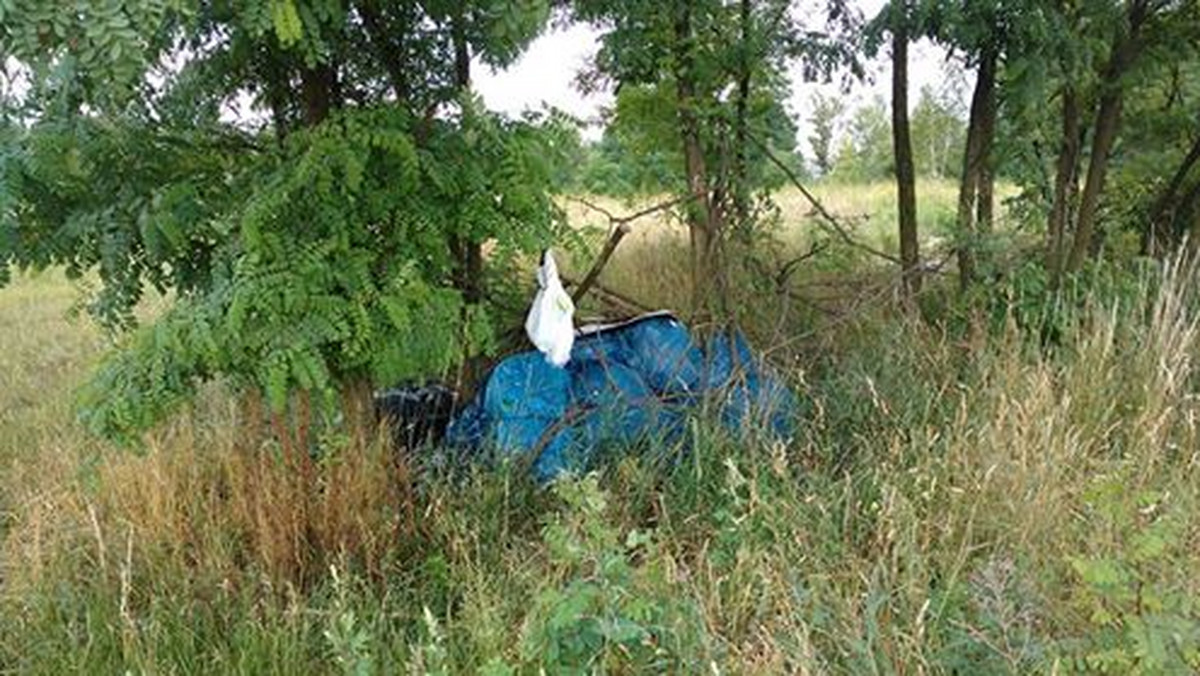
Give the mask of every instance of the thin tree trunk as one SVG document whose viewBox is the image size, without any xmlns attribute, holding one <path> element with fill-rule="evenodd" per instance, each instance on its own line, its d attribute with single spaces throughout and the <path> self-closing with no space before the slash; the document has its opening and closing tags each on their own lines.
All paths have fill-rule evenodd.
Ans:
<svg viewBox="0 0 1200 676">
<path fill-rule="evenodd" d="M 693 56 L 691 51 L 692 33 L 689 3 L 683 2 L 678 5 L 674 29 L 674 47 L 676 54 L 676 94 L 687 185 L 692 198 L 687 208 L 691 252 L 692 312 L 698 318 L 705 318 L 716 271 L 713 264 L 715 225 L 712 216 L 712 203 L 709 192 L 706 162 L 701 142 L 695 89 Z"/>
<path fill-rule="evenodd" d="M 358 7 L 365 28 L 378 58 L 386 70 L 398 103 L 401 107 L 406 106 L 410 95 L 405 51 L 406 25 L 399 31 L 389 31 L 377 0 L 363 0 Z M 407 11 L 397 4 L 397 11 Z"/>
<path fill-rule="evenodd" d="M 1200 180 L 1197 180 L 1190 190 L 1180 201 L 1176 213 L 1191 213 L 1192 221 L 1189 231 L 1187 246 L 1189 251 L 1194 255 L 1200 248 Z"/>
<path fill-rule="evenodd" d="M 911 297 L 920 290 L 919 247 L 917 225 L 917 210 L 915 190 L 915 173 L 913 160 L 907 98 L 908 80 L 907 72 L 908 32 L 907 6 L 903 3 L 897 3 L 893 20 L 892 118 L 893 126 L 893 145 L 898 195 L 900 253 L 903 269 L 903 277 L 906 294 Z"/>
<path fill-rule="evenodd" d="M 998 54 L 994 46 L 986 54 L 985 58 L 989 67 L 987 71 L 989 85 L 985 90 L 980 134 L 981 138 L 979 160 L 980 164 L 977 187 L 977 229 L 982 235 L 992 234 L 994 218 L 994 189 L 995 175 L 993 167 L 993 154 L 997 116 L 997 97 L 996 78 Z"/>
<path fill-rule="evenodd" d="M 975 87 L 972 98 L 959 192 L 957 212 L 957 226 L 959 234 L 958 257 L 961 289 L 967 289 L 976 277 L 976 239 L 984 216 L 988 217 L 990 230 L 990 206 L 984 207 L 985 197 L 990 204 L 991 196 L 990 172 L 987 166 L 995 115 L 994 90 L 996 57 L 993 50 L 989 49 L 981 54 Z M 980 227 L 976 227 L 977 212 L 979 217 Z"/>
<path fill-rule="evenodd" d="M 337 72 L 334 64 L 326 63 L 310 68 L 304 68 L 301 72 L 301 92 L 304 109 L 304 120 L 306 126 L 314 126 L 325 120 L 331 110 L 339 106 Z"/>
<path fill-rule="evenodd" d="M 1194 142 L 1173 175 L 1171 179 L 1152 206 L 1143 238 L 1142 250 L 1145 255 L 1161 256 L 1171 248 L 1178 245 L 1178 240 L 1181 234 L 1174 226 L 1175 217 L 1179 191 L 1183 185 L 1186 178 L 1200 159 L 1200 133 Z"/>
<path fill-rule="evenodd" d="M 470 46 L 467 40 L 466 33 L 465 19 L 460 8 L 453 18 L 452 23 L 455 65 L 455 86 L 461 93 L 470 87 Z"/>
<path fill-rule="evenodd" d="M 351 377 L 341 384 L 341 401 L 344 425 L 354 441 L 357 448 L 365 448 L 368 439 L 375 429 L 375 412 L 372 386 L 369 380 L 364 377 Z"/>
<path fill-rule="evenodd" d="M 288 70 L 275 50 L 267 48 L 262 56 L 261 68 L 266 85 L 265 96 L 270 109 L 277 140 L 281 142 L 291 130 L 288 112 L 287 103 L 292 96 Z"/>
<path fill-rule="evenodd" d="M 1128 5 L 1128 34 L 1119 34 L 1114 40 L 1111 56 L 1103 71 L 1099 85 L 1102 92 L 1095 122 L 1086 180 L 1081 196 L 1074 239 L 1067 265 L 1068 270 L 1074 271 L 1080 268 L 1092 249 L 1097 212 L 1106 177 L 1108 165 L 1119 127 L 1123 102 L 1121 79 L 1136 59 L 1140 49 L 1139 32 L 1147 16 L 1148 6 L 1144 0 L 1135 0 Z"/>
<path fill-rule="evenodd" d="M 1048 219 L 1046 253 L 1046 267 L 1049 274 L 1051 288 L 1057 288 L 1061 276 L 1066 233 L 1071 219 L 1071 205 L 1075 202 L 1080 155 L 1082 145 L 1081 106 L 1079 95 L 1073 86 L 1068 84 L 1062 90 L 1062 134 L 1056 168 L 1053 203 Z"/>
<path fill-rule="evenodd" d="M 968 126 L 967 144 L 964 155 L 963 168 L 960 181 L 956 221 L 958 236 L 957 253 L 960 290 L 967 290 L 976 278 L 974 242 L 976 235 L 975 227 L 977 187 L 979 180 L 979 169 L 973 160 L 977 152 L 978 137 L 977 121 L 973 113 Z"/>
<path fill-rule="evenodd" d="M 978 192 L 977 203 L 977 231 L 984 236 L 990 235 L 994 230 L 994 198 L 995 176 L 988 157 L 979 174 L 977 188 Z M 985 256 L 986 251 L 980 253 Z"/>
<path fill-rule="evenodd" d="M 1073 242 L 1067 262 L 1067 271 L 1078 271 L 1089 254 L 1095 233 L 1095 221 L 1106 176 L 1108 163 L 1119 125 L 1122 102 L 1120 93 L 1110 93 L 1102 97 L 1096 116 L 1086 179 L 1081 196 Z"/>
<path fill-rule="evenodd" d="M 748 112 L 752 73 L 749 51 L 752 14 L 752 0 L 741 0 L 739 8 L 741 49 L 735 115 L 735 166 L 733 191 L 738 227 L 745 227 L 749 219 L 749 182 L 747 153 L 748 149 Z"/>
<path fill-rule="evenodd" d="M 464 300 L 469 304 L 476 304 L 482 300 L 482 282 L 483 268 L 482 245 L 456 235 L 451 237 L 451 247 L 456 258 L 456 286 L 463 294 Z M 455 67 L 455 85 L 460 93 L 464 93 L 470 89 L 470 47 L 466 37 L 465 20 L 461 6 L 452 19 L 452 35 L 454 47 Z"/>
</svg>

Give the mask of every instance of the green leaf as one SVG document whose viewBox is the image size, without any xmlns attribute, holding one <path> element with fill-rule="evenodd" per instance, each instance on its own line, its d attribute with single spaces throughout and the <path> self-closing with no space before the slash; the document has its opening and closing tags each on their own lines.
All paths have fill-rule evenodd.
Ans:
<svg viewBox="0 0 1200 676">
<path fill-rule="evenodd" d="M 303 24 L 293 0 L 271 0 L 271 17 L 275 33 L 280 43 L 286 47 L 297 43 L 303 36 Z"/>
</svg>

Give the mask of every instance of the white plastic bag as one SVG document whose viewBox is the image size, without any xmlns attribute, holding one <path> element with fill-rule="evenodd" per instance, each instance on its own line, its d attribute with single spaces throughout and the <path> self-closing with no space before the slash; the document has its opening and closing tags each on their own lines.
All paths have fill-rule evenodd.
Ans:
<svg viewBox="0 0 1200 676">
<path fill-rule="evenodd" d="M 526 319 L 525 327 L 528 337 L 538 350 L 545 354 L 548 362 L 559 367 L 564 366 L 569 360 L 575 336 L 573 322 L 574 304 L 562 285 L 552 253 L 548 249 L 543 253 L 542 262 L 537 273 L 539 288 Z"/>
</svg>

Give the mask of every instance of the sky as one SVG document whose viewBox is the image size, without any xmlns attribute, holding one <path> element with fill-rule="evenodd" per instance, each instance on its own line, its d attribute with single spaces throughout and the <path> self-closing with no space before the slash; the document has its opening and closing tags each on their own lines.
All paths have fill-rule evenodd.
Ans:
<svg viewBox="0 0 1200 676">
<path fill-rule="evenodd" d="M 596 139 L 602 134 L 601 110 L 612 103 L 612 93 L 603 91 L 586 97 L 574 87 L 574 78 L 598 49 L 599 31 L 589 26 L 577 24 L 564 28 L 554 29 L 535 40 L 521 58 L 507 69 L 497 72 L 478 62 L 473 68 L 473 85 L 491 109 L 514 115 L 528 109 L 538 110 L 546 103 L 591 123 L 584 131 L 585 138 Z M 798 126 L 798 139 L 806 139 L 810 133 L 808 119 L 815 93 L 845 97 L 851 109 L 877 96 L 890 103 L 889 66 L 885 56 L 868 63 L 868 83 L 853 83 L 848 92 L 841 90 L 840 77 L 830 84 L 802 83 L 798 66 L 792 69 L 792 94 L 788 105 Z M 954 62 L 948 62 L 946 51 L 923 39 L 910 47 L 910 106 L 915 105 L 921 87 L 930 86 L 936 93 L 945 90 L 965 107 L 971 84 Z M 868 17 L 878 12 L 883 0 L 852 0 L 853 4 Z M 802 152 L 808 152 L 807 144 L 802 144 Z"/>
</svg>

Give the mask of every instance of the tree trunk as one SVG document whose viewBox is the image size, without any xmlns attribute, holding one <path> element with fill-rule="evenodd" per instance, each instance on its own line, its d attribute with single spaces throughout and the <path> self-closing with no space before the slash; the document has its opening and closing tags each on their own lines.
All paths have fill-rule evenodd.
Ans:
<svg viewBox="0 0 1200 676">
<path fill-rule="evenodd" d="M 288 103 L 292 98 L 291 84 L 289 80 L 289 71 L 282 58 L 274 49 L 265 48 L 261 56 L 260 68 L 265 85 L 265 95 L 275 130 L 277 141 L 281 142 L 291 132 L 291 126 L 289 118 Z"/>
<path fill-rule="evenodd" d="M 1179 239 L 1182 233 L 1175 225 L 1177 211 L 1178 194 L 1184 183 L 1186 178 L 1200 159 L 1200 132 L 1167 185 L 1153 204 L 1143 236 L 1142 252 L 1146 255 L 1160 256 L 1179 244 Z"/>
<path fill-rule="evenodd" d="M 455 285 L 462 294 L 467 304 L 476 304 L 482 300 L 482 284 L 483 268 L 482 245 L 457 235 L 452 235 L 450 244 L 456 259 Z M 455 63 L 455 88 L 463 95 L 470 89 L 470 48 L 466 35 L 465 19 L 461 6 L 452 19 L 452 33 Z"/>
<path fill-rule="evenodd" d="M 304 109 L 304 120 L 306 126 L 314 126 L 325 120 L 331 110 L 338 106 L 338 90 L 337 71 L 333 64 L 326 63 L 310 68 L 304 68 L 301 72 L 301 92 Z"/>
<path fill-rule="evenodd" d="M 452 20 L 452 29 L 455 54 L 455 86 L 461 92 L 470 87 L 470 46 L 466 37 L 466 22 L 461 6 Z"/>
<path fill-rule="evenodd" d="M 1192 222 L 1189 229 L 1187 245 L 1189 252 L 1194 256 L 1200 249 L 1200 180 L 1197 180 L 1192 187 L 1179 203 L 1176 213 L 1191 214 Z"/>
<path fill-rule="evenodd" d="M 919 291 L 921 285 L 914 168 L 909 120 L 907 95 L 908 83 L 907 69 L 908 33 L 907 4 L 897 2 L 893 11 L 892 92 L 893 145 L 898 195 L 900 254 L 903 270 L 903 278 L 906 295 L 912 296 Z"/>
<path fill-rule="evenodd" d="M 714 264 L 716 227 L 713 217 L 713 205 L 710 197 L 706 163 L 701 140 L 699 121 L 696 108 L 695 76 L 692 49 L 692 33 L 690 8 L 687 2 L 681 2 L 677 7 L 677 14 L 674 26 L 674 48 L 676 56 L 676 95 L 688 190 L 692 197 L 687 209 L 691 252 L 692 312 L 697 319 L 707 318 L 710 295 L 715 285 L 715 277 L 719 272 Z"/>
<path fill-rule="evenodd" d="M 995 108 L 995 77 L 996 55 L 993 49 L 987 49 L 981 54 L 976 83 L 972 98 L 959 192 L 957 212 L 957 227 L 959 235 L 958 256 L 961 289 L 966 290 L 976 277 L 976 241 L 978 233 L 984 229 L 984 219 L 990 231 L 992 188 L 992 177 L 988 165 L 994 128 Z"/>
<path fill-rule="evenodd" d="M 405 52 L 405 40 L 407 36 L 407 26 L 402 26 L 402 30 L 390 32 L 377 0 L 363 0 L 358 7 L 365 28 L 378 58 L 386 70 L 398 103 L 402 107 L 406 106 L 410 95 Z M 397 11 L 407 12 L 397 3 Z"/>
<path fill-rule="evenodd" d="M 1067 271 L 1078 271 L 1090 252 L 1095 232 L 1095 221 L 1107 171 L 1108 162 L 1118 129 L 1122 102 L 1121 94 L 1115 92 L 1104 95 L 1101 99 L 1096 118 L 1086 179 L 1081 196 L 1074 238 L 1067 263 Z"/>
<path fill-rule="evenodd" d="M 1075 202 L 1078 186 L 1077 180 L 1082 143 L 1081 104 L 1078 94 L 1073 85 L 1067 84 L 1062 91 L 1062 133 L 1056 167 L 1053 203 L 1048 219 L 1046 253 L 1046 266 L 1049 276 L 1051 289 L 1057 288 L 1062 272 L 1065 238 L 1071 218 L 1071 207 Z"/>
<path fill-rule="evenodd" d="M 993 50 L 987 54 L 989 65 L 988 75 L 989 85 L 985 91 L 986 96 L 983 105 L 983 117 L 981 128 L 980 164 L 977 187 L 977 231 L 985 235 L 992 233 L 994 218 L 994 193 L 995 175 L 992 155 L 995 143 L 995 134 L 997 118 L 997 90 L 995 84 L 998 54 Z"/>
<path fill-rule="evenodd" d="M 990 235 L 994 230 L 994 199 L 995 175 L 988 156 L 980 171 L 977 188 L 978 192 L 977 205 L 977 231 L 984 236 Z"/>
<path fill-rule="evenodd" d="M 341 386 L 341 402 L 344 425 L 354 441 L 356 448 L 364 448 L 376 427 L 373 390 L 371 382 L 365 376 L 354 376 L 345 380 Z"/>
<path fill-rule="evenodd" d="M 733 193 L 738 228 L 745 227 L 750 219 L 749 195 L 750 191 L 748 165 L 748 113 L 752 73 L 749 51 L 752 14 L 752 0 L 740 0 L 739 11 L 741 48 L 737 86 L 735 118 L 734 150 L 735 160 Z"/>
<path fill-rule="evenodd" d="M 1148 6 L 1144 0 L 1129 2 L 1127 33 L 1119 33 L 1114 40 L 1111 56 L 1103 71 L 1099 85 L 1102 93 L 1095 121 L 1087 175 L 1080 202 L 1074 239 L 1067 265 L 1067 270 L 1078 270 L 1090 253 L 1095 233 L 1095 221 L 1111 153 L 1118 132 L 1123 101 L 1121 79 L 1136 59 L 1140 49 L 1139 32 L 1147 17 Z"/>
</svg>

